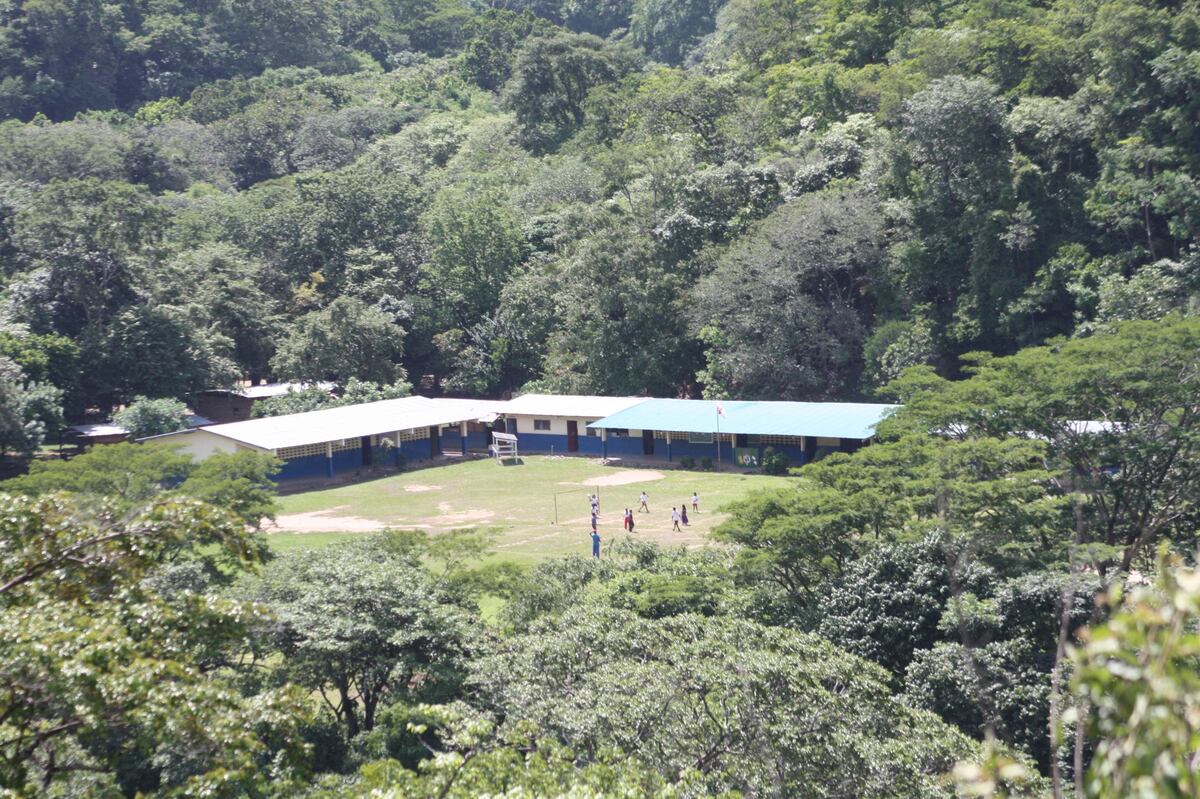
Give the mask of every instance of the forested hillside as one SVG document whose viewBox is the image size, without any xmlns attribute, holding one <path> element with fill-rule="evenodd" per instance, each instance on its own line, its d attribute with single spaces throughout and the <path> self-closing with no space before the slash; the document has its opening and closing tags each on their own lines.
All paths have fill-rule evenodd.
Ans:
<svg viewBox="0 0 1200 799">
<path fill-rule="evenodd" d="M 978 349 L 1001 353 L 1112 322 L 1193 309 L 1198 281 L 1193 244 L 1200 224 L 1198 11 L 1192 3 L 877 3 L 812 0 L 541 2 L 480 8 L 455 2 L 292 0 L 216 2 L 37 0 L 5 7 L 0 65 L 0 247 L 6 328 L 0 348 L 27 380 L 64 390 L 68 416 L 146 396 L 173 396 L 247 377 L 391 381 L 429 376 L 448 391 L 493 396 L 532 382 L 555 391 L 789 399 L 865 396 L 910 365 L 926 363 L 953 375 L 959 354 Z"/>
</svg>

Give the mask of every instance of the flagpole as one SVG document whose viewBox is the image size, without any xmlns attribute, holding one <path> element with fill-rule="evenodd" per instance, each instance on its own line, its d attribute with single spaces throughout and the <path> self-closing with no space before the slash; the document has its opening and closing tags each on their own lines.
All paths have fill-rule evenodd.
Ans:
<svg viewBox="0 0 1200 799">
<path fill-rule="evenodd" d="M 721 467 L 721 448 L 719 424 L 721 413 L 718 405 L 716 421 L 716 439 L 717 461 L 717 471 L 720 471 Z"/>
</svg>

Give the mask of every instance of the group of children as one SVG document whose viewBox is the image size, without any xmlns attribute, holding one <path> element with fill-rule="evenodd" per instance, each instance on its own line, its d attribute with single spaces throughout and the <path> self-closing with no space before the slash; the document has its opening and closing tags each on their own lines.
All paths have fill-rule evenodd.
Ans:
<svg viewBox="0 0 1200 799">
<path fill-rule="evenodd" d="M 592 545 L 592 553 L 595 558 L 600 558 L 600 544 L 601 540 L 598 530 L 598 518 L 599 500 L 597 495 L 593 494 L 589 497 L 591 507 Z M 689 526 L 686 501 L 681 506 L 672 508 L 672 531 L 682 531 L 681 526 Z M 635 522 L 633 509 L 625 508 L 623 516 L 624 529 L 629 533 L 635 533 Z M 639 500 L 638 512 L 650 513 L 648 505 L 649 498 L 646 492 L 642 490 Z M 694 491 L 691 497 L 691 504 L 693 513 L 698 513 L 700 499 L 698 493 Z"/>
</svg>

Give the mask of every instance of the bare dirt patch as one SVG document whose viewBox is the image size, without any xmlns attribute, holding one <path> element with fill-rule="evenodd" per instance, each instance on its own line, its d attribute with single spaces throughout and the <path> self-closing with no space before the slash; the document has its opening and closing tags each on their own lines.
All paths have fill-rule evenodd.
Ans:
<svg viewBox="0 0 1200 799">
<path fill-rule="evenodd" d="M 495 514 L 492 510 L 480 509 L 470 509 L 462 511 L 449 511 L 446 507 L 438 506 L 444 512 L 440 515 L 427 518 L 422 520 L 424 526 L 457 527 L 491 520 Z"/>
<path fill-rule="evenodd" d="M 437 491 L 442 490 L 442 486 L 434 485 L 411 484 L 404 486 L 404 491 L 414 493 Z"/>
<path fill-rule="evenodd" d="M 616 486 L 655 481 L 664 479 L 665 475 L 661 471 L 651 470 L 624 470 L 614 474 L 591 478 L 584 480 L 581 484 L 587 486 Z"/>
<path fill-rule="evenodd" d="M 376 520 L 352 516 L 340 516 L 335 513 L 349 506 L 339 506 L 339 507 L 321 511 L 283 515 L 277 517 L 272 531 L 300 533 L 317 532 L 377 532 L 388 526 Z M 271 529 L 269 521 L 267 529 Z"/>
</svg>

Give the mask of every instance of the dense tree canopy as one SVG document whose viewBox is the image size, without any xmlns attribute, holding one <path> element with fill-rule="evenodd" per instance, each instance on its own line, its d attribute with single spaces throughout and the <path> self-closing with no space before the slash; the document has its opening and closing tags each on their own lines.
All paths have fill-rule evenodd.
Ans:
<svg viewBox="0 0 1200 799">
<path fill-rule="evenodd" d="M 359 378 L 389 383 L 404 373 L 459 392 L 500 394 L 533 382 L 561 390 L 804 399 L 867 397 L 914 364 L 957 378 L 962 354 L 978 349 L 1000 354 L 1113 323 L 1195 313 L 1198 299 L 1194 36 L 1195 10 L 1133 0 L 1107 4 L 892 6 L 763 0 L 682 3 L 514 0 L 479 13 L 455 0 L 268 0 L 231 7 L 124 2 L 18 3 L 5 18 L 0 88 L 0 288 L 18 337 L 53 354 L 53 369 L 15 357 L 31 382 L 60 388 L 68 416 L 145 397 L 176 397 L 245 377 Z M 345 324 L 373 332 L 355 344 Z"/>
</svg>

